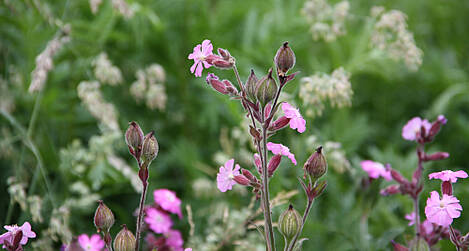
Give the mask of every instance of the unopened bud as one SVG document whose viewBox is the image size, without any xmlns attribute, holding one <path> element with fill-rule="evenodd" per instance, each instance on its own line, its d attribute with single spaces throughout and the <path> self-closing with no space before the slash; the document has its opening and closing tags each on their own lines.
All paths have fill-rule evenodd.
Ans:
<svg viewBox="0 0 469 251">
<path fill-rule="evenodd" d="M 218 68 L 223 69 L 229 69 L 233 67 L 234 63 L 234 60 L 231 56 L 229 59 L 225 59 L 221 56 L 212 54 L 208 56 L 207 56 L 205 60 L 208 63 Z"/>
<path fill-rule="evenodd" d="M 420 237 L 417 237 L 417 239 L 412 240 L 410 244 L 409 251 L 430 251 L 430 249 L 426 240 Z"/>
<path fill-rule="evenodd" d="M 109 230 L 113 225 L 115 221 L 114 215 L 113 214 L 111 210 L 104 204 L 102 200 L 97 201 L 99 204 L 96 210 L 94 218 L 94 223 L 97 229 L 97 233 L 102 231 L 106 233 L 110 231 Z"/>
<path fill-rule="evenodd" d="M 144 162 L 148 162 L 149 163 L 155 159 L 158 153 L 159 148 L 158 143 L 154 135 L 154 132 L 152 131 L 145 136 L 144 139 L 142 150 L 142 154 Z"/>
<path fill-rule="evenodd" d="M 275 79 L 273 79 L 272 74 L 272 69 L 269 69 L 268 75 L 259 80 L 257 84 L 256 85 L 256 98 L 264 108 L 267 103 L 268 103 L 274 99 L 277 93 L 277 85 Z"/>
<path fill-rule="evenodd" d="M 452 194 L 452 183 L 449 181 L 443 181 L 441 185 L 441 190 L 443 194 L 446 194 L 451 196 Z"/>
<path fill-rule="evenodd" d="M 391 168 L 390 170 L 391 176 L 394 180 L 400 184 L 407 184 L 409 183 L 407 179 L 399 172 L 396 170 Z"/>
<path fill-rule="evenodd" d="M 218 50 L 217 50 L 219 55 L 220 55 L 223 59 L 228 60 L 231 58 L 230 52 L 229 54 L 228 50 L 220 48 L 218 48 Z"/>
<path fill-rule="evenodd" d="M 393 185 L 391 185 L 386 188 L 381 190 L 380 193 L 383 196 L 387 196 L 399 193 L 400 191 L 400 186 L 395 184 Z"/>
<path fill-rule="evenodd" d="M 280 164 L 282 155 L 278 154 L 272 157 L 268 164 L 268 173 L 269 177 L 271 177 Z"/>
<path fill-rule="evenodd" d="M 431 127 L 428 133 L 428 137 L 431 139 L 433 139 L 440 130 L 442 125 L 446 124 L 447 123 L 447 119 L 442 115 L 439 115 L 436 121 L 433 122 Z"/>
<path fill-rule="evenodd" d="M 248 170 L 244 169 L 241 169 L 241 173 L 249 180 L 253 182 L 257 182 L 257 178 Z"/>
<path fill-rule="evenodd" d="M 229 80 L 224 80 L 220 81 L 218 77 L 215 75 L 211 73 L 209 73 L 206 79 L 206 82 L 210 85 L 217 91 L 223 94 L 226 94 L 237 95 L 238 91 L 237 90 Z"/>
<path fill-rule="evenodd" d="M 258 79 L 255 74 L 253 70 L 251 68 L 251 72 L 246 82 L 245 87 L 246 94 L 248 98 L 251 102 L 256 103 L 256 85 L 258 81 Z"/>
<path fill-rule="evenodd" d="M 283 116 L 274 121 L 273 123 L 269 128 L 270 131 L 276 131 L 281 129 L 285 127 L 289 124 L 290 120 L 290 118 L 285 117 L 287 116 Z"/>
<path fill-rule="evenodd" d="M 235 176 L 234 176 L 233 180 L 237 183 L 241 185 L 246 186 L 250 185 L 250 180 L 243 175 L 237 175 Z"/>
<path fill-rule="evenodd" d="M 327 171 L 327 162 L 323 154 L 322 153 L 322 146 L 319 146 L 313 154 L 312 154 L 304 165 L 305 172 L 309 175 L 310 175 L 313 180 L 317 179 L 323 176 Z"/>
<path fill-rule="evenodd" d="M 278 50 L 275 56 L 274 61 L 277 67 L 277 71 L 279 76 L 284 77 L 289 70 L 295 65 L 296 60 L 295 55 L 292 49 L 288 46 L 288 42 L 285 42 Z"/>
<path fill-rule="evenodd" d="M 261 172 L 262 174 L 262 165 L 260 157 L 260 155 L 256 153 L 256 155 L 255 153 L 253 157 L 254 159 L 254 163 L 258 169 L 260 174 Z"/>
<path fill-rule="evenodd" d="M 133 121 L 129 123 L 129 126 L 125 134 L 125 138 L 126 144 L 127 144 L 132 155 L 137 155 L 138 152 L 141 151 L 143 142 L 144 135 L 143 132 L 140 127 L 136 122 Z"/>
<path fill-rule="evenodd" d="M 426 155 L 424 159 L 426 161 L 432 161 L 443 160 L 449 158 L 449 153 L 445 152 L 438 152 L 430 155 Z"/>
<path fill-rule="evenodd" d="M 288 209 L 281 214 L 278 221 L 278 228 L 280 233 L 286 238 L 287 242 L 288 242 L 299 233 L 301 227 L 302 219 L 298 212 L 294 209 L 292 205 L 290 205 Z"/>
<path fill-rule="evenodd" d="M 115 238 L 114 243 L 114 250 L 117 251 L 134 251 L 135 249 L 136 243 L 136 239 L 132 232 L 128 230 L 125 224 L 124 224 L 122 229 L 117 235 Z"/>
</svg>

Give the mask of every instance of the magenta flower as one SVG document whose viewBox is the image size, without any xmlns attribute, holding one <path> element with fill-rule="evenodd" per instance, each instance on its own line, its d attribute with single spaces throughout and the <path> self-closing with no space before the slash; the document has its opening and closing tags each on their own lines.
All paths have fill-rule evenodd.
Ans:
<svg viewBox="0 0 469 251">
<path fill-rule="evenodd" d="M 171 226 L 172 227 L 173 223 L 170 217 L 165 213 L 161 211 L 151 207 L 146 210 L 146 216 L 143 220 L 148 224 L 150 229 L 156 233 L 165 233 L 170 230 Z"/>
<path fill-rule="evenodd" d="M 305 126 L 306 122 L 303 118 L 298 109 L 297 109 L 286 102 L 285 102 L 283 103 L 282 104 L 282 109 L 285 115 L 285 117 L 289 118 L 290 120 L 289 124 L 291 129 L 297 129 L 298 132 L 303 133 L 305 130 Z"/>
<path fill-rule="evenodd" d="M 464 171 L 462 170 L 454 172 L 450 170 L 443 170 L 445 171 L 437 172 L 429 174 L 429 179 L 439 179 L 443 181 L 451 181 L 449 182 L 454 183 L 456 182 L 458 178 L 467 178 L 468 176 L 468 174 Z"/>
<path fill-rule="evenodd" d="M 217 175 L 217 185 L 218 189 L 222 192 L 226 192 L 227 190 L 231 190 L 233 185 L 237 184 L 234 180 L 235 176 L 240 174 L 239 169 L 240 171 L 240 167 L 237 163 L 234 169 L 233 168 L 234 163 L 234 159 L 229 159 L 224 165 L 219 168 L 219 171 Z"/>
<path fill-rule="evenodd" d="M 211 66 L 212 65 L 205 61 L 206 57 L 213 54 L 212 53 L 213 47 L 210 41 L 211 40 L 205 40 L 201 43 L 203 44 L 199 44 L 193 49 L 193 53 L 189 54 L 188 59 L 193 59 L 194 63 L 190 69 L 192 74 L 193 73 L 195 72 L 195 76 L 197 77 L 201 77 L 203 68 L 210 68 Z"/>
<path fill-rule="evenodd" d="M 402 131 L 402 137 L 407 140 L 411 141 L 415 141 L 417 136 L 420 131 L 422 126 L 424 127 L 426 132 L 428 133 L 432 125 L 431 124 L 427 119 L 423 120 L 419 117 L 415 117 L 410 120 L 407 123 L 403 128 Z"/>
<path fill-rule="evenodd" d="M 421 230 L 423 230 L 424 231 L 426 235 L 430 235 L 433 231 L 434 229 L 434 227 L 433 223 L 432 223 L 428 220 L 424 220 L 422 224 L 421 222 Z"/>
<path fill-rule="evenodd" d="M 361 166 L 364 171 L 367 172 L 369 177 L 374 179 L 378 179 L 380 176 L 389 181 L 392 180 L 391 174 L 390 170 L 386 169 L 383 164 L 369 160 L 366 160 L 361 162 Z"/>
<path fill-rule="evenodd" d="M 16 225 L 5 225 L 4 228 L 9 232 L 3 233 L 5 234 L 0 235 L 0 242 L 2 245 L 6 240 L 11 244 L 13 244 L 14 237 L 15 235 L 18 231 L 22 231 L 23 236 L 22 237 L 20 243 L 20 245 L 24 245 L 28 242 L 28 238 L 35 238 L 36 234 L 31 230 L 31 226 L 29 222 L 26 222 L 20 227 Z M 2 248 L 6 248 L 5 244 Z"/>
<path fill-rule="evenodd" d="M 271 151 L 274 154 L 280 154 L 289 158 L 294 165 L 297 165 L 297 162 L 295 158 L 294 154 L 291 153 L 288 147 L 281 145 L 283 144 L 278 144 L 270 142 L 268 142 L 267 145 L 267 149 Z"/>
<path fill-rule="evenodd" d="M 409 220 L 408 226 L 411 226 L 415 224 L 415 212 L 411 212 L 413 213 L 407 214 L 405 215 L 405 219 Z"/>
<path fill-rule="evenodd" d="M 170 230 L 163 235 L 166 237 L 166 244 L 171 247 L 176 248 L 181 248 L 181 250 L 184 243 L 180 231 L 170 229 L 172 230 Z"/>
<path fill-rule="evenodd" d="M 185 251 L 192 251 L 192 248 L 187 248 L 185 249 L 183 250 Z"/>
<path fill-rule="evenodd" d="M 430 222 L 444 227 L 448 227 L 452 222 L 454 218 L 460 217 L 462 207 L 459 203 L 459 201 L 456 197 L 445 194 L 443 194 L 443 198 L 441 200 L 437 191 L 432 191 L 431 196 L 427 199 L 427 203 L 425 209 L 425 213 L 427 218 Z"/>
<path fill-rule="evenodd" d="M 98 234 L 93 234 L 90 239 L 87 234 L 82 234 L 78 236 L 78 242 L 81 247 L 82 248 L 86 251 L 100 251 L 104 248 L 105 244 L 105 243 Z"/>
<path fill-rule="evenodd" d="M 163 209 L 169 212 L 177 214 L 180 218 L 182 218 L 181 205 L 181 200 L 177 197 L 175 192 L 167 189 L 158 189 L 153 191 L 154 197 L 154 201 Z"/>
</svg>

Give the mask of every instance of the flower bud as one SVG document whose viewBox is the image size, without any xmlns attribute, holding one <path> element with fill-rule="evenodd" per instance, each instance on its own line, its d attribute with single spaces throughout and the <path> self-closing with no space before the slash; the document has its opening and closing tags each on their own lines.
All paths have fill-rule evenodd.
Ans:
<svg viewBox="0 0 469 251">
<path fill-rule="evenodd" d="M 443 194 L 446 194 L 451 196 L 452 194 L 452 185 L 450 181 L 443 181 L 441 185 L 441 190 Z"/>
<path fill-rule="evenodd" d="M 383 196 L 387 196 L 399 193 L 401 192 L 400 186 L 396 184 L 392 185 L 391 185 L 386 188 L 381 190 L 380 193 Z"/>
<path fill-rule="evenodd" d="M 143 132 L 140 127 L 136 122 L 133 121 L 129 123 L 129 126 L 125 134 L 125 138 L 126 144 L 127 144 L 132 155 L 136 155 L 138 151 L 141 151 L 144 136 Z"/>
<path fill-rule="evenodd" d="M 234 176 L 233 180 L 237 183 L 244 186 L 249 186 L 250 184 L 250 180 L 243 175 L 237 175 L 235 176 Z"/>
<path fill-rule="evenodd" d="M 424 160 L 427 161 L 432 161 L 443 160 L 449 158 L 449 153 L 445 152 L 439 152 L 429 155 L 425 155 Z"/>
<path fill-rule="evenodd" d="M 211 73 L 209 73 L 206 79 L 206 82 L 210 85 L 217 91 L 220 93 L 225 94 L 237 95 L 238 91 L 237 90 L 229 80 L 224 80 L 220 81 L 218 77 L 215 75 Z"/>
<path fill-rule="evenodd" d="M 253 157 L 254 159 L 254 163 L 255 165 L 258 169 L 259 173 L 262 173 L 262 165 L 260 157 L 260 155 L 256 153 L 256 155 L 255 153 Z"/>
<path fill-rule="evenodd" d="M 253 70 L 251 68 L 251 72 L 246 82 L 245 87 L 246 94 L 248 98 L 251 102 L 256 103 L 256 85 L 258 81 L 258 79 L 255 74 Z"/>
<path fill-rule="evenodd" d="M 115 238 L 114 243 L 114 250 L 117 251 L 134 251 L 135 249 L 136 243 L 136 239 L 132 232 L 128 230 L 125 224 L 124 224 L 122 229 L 117 235 Z"/>
<path fill-rule="evenodd" d="M 282 116 L 272 123 L 272 124 L 269 128 L 270 131 L 276 131 L 281 129 L 285 127 L 289 124 L 290 120 L 290 118 L 285 117 L 287 116 Z"/>
<path fill-rule="evenodd" d="M 154 131 L 152 131 L 145 136 L 142 149 L 142 154 L 144 162 L 149 162 L 153 161 L 156 157 L 158 153 L 159 148 L 158 143 L 155 137 L 154 136 Z"/>
<path fill-rule="evenodd" d="M 310 175 L 313 180 L 315 180 L 323 176 L 327 171 L 327 163 L 325 158 L 323 154 L 322 153 L 322 146 L 319 146 L 313 154 L 312 154 L 304 165 L 305 173 L 306 174 Z"/>
<path fill-rule="evenodd" d="M 259 80 L 256 85 L 256 98 L 264 108 L 267 103 L 268 103 L 274 99 L 277 93 L 277 85 L 276 81 L 272 77 L 272 69 L 269 69 L 268 75 Z"/>
<path fill-rule="evenodd" d="M 102 231 L 106 233 L 110 231 L 108 230 L 113 226 L 115 219 L 113 214 L 111 210 L 104 204 L 102 200 L 97 201 L 99 204 L 96 210 L 94 218 L 94 223 L 97 229 L 97 233 Z"/>
<path fill-rule="evenodd" d="M 223 69 L 229 69 L 233 67 L 234 63 L 234 59 L 231 57 L 228 58 L 230 59 L 226 59 L 221 56 L 213 54 L 210 55 L 205 58 L 205 60 L 206 62 L 218 68 Z"/>
<path fill-rule="evenodd" d="M 295 55 L 291 48 L 288 46 L 288 42 L 284 42 L 284 43 L 278 50 L 275 56 L 274 61 L 277 67 L 277 72 L 279 76 L 284 77 L 289 70 L 295 65 L 295 61 L 296 61 Z"/>
<path fill-rule="evenodd" d="M 286 238 L 287 242 L 288 242 L 295 236 L 299 233 L 301 227 L 302 219 L 298 212 L 294 209 L 292 205 L 290 205 L 288 209 L 281 214 L 278 221 L 278 228 L 280 233 Z"/>
<path fill-rule="evenodd" d="M 241 173 L 249 180 L 252 182 L 257 182 L 257 179 L 250 171 L 243 168 L 242 170 L 241 168 Z"/>
<path fill-rule="evenodd" d="M 271 159 L 268 164 L 268 173 L 269 177 L 271 177 L 279 165 L 280 164 L 282 155 L 280 154 L 275 154 Z"/>
<path fill-rule="evenodd" d="M 420 237 L 419 237 L 416 239 L 412 240 L 410 244 L 409 251 L 430 251 L 430 249 L 426 240 Z"/>
<path fill-rule="evenodd" d="M 220 55 L 223 59 L 228 60 L 231 58 L 230 52 L 229 54 L 228 50 L 222 48 L 218 48 L 218 50 L 217 50 L 219 55 Z"/>
</svg>

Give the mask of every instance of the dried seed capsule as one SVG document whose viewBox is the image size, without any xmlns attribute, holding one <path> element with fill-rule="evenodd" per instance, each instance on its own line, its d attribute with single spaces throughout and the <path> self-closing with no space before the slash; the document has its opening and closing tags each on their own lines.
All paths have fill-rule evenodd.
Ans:
<svg viewBox="0 0 469 251">
<path fill-rule="evenodd" d="M 296 60 L 295 55 L 292 49 L 288 46 L 288 42 L 285 42 L 278 50 L 274 59 L 274 61 L 277 67 L 277 71 L 278 75 L 284 77 L 289 70 L 295 65 Z"/>
<path fill-rule="evenodd" d="M 323 176 L 327 171 L 327 162 L 323 154 L 322 153 L 322 146 L 321 146 L 316 149 L 316 150 L 309 158 L 305 164 L 304 163 L 304 168 L 306 173 L 311 176 L 311 178 L 315 180 Z"/>
<path fill-rule="evenodd" d="M 158 153 L 159 147 L 158 143 L 154 135 L 154 134 L 153 130 L 152 132 L 148 133 L 144 138 L 142 150 L 142 155 L 144 162 L 149 162 L 153 161 L 156 157 Z"/>
<path fill-rule="evenodd" d="M 122 229 L 117 235 L 114 241 L 114 250 L 117 251 L 134 251 L 135 249 L 136 243 L 136 239 L 132 232 L 128 230 L 125 224 L 124 224 Z"/>
<path fill-rule="evenodd" d="M 115 221 L 114 215 L 113 214 L 111 210 L 104 204 L 102 200 L 97 201 L 99 204 L 96 210 L 94 218 L 94 223 L 96 227 L 98 232 L 102 231 L 106 233 L 110 231 L 109 230 L 113 225 Z"/>
</svg>

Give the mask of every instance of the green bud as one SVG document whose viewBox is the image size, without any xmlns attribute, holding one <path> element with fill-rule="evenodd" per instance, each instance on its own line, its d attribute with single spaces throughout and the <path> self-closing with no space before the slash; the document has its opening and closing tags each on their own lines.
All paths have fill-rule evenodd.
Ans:
<svg viewBox="0 0 469 251">
<path fill-rule="evenodd" d="M 96 210 L 94 218 L 94 223 L 97 229 L 97 233 L 102 231 L 106 233 L 110 231 L 108 230 L 113 226 L 115 219 L 113 214 L 111 210 L 104 204 L 102 200 L 97 201 L 99 204 L 97 209 Z"/>
<path fill-rule="evenodd" d="M 321 146 L 316 149 L 316 150 L 309 158 L 305 164 L 304 165 L 305 177 L 307 173 L 309 175 L 310 175 L 313 180 L 315 180 L 323 176 L 327 171 L 327 162 L 324 155 L 322 153 L 322 146 Z"/>
<path fill-rule="evenodd" d="M 295 236 L 299 233 L 301 227 L 302 219 L 298 212 L 294 209 L 292 205 L 290 205 L 288 209 L 281 214 L 278 221 L 278 228 L 280 232 L 285 238 L 288 242 Z"/>
<path fill-rule="evenodd" d="M 258 81 L 258 79 L 255 74 L 253 70 L 251 68 L 251 71 L 250 76 L 249 76 L 247 81 L 246 82 L 245 88 L 246 94 L 250 101 L 254 103 L 256 103 L 256 85 Z"/>
<path fill-rule="evenodd" d="M 268 75 L 259 80 L 257 84 L 256 85 L 256 95 L 257 99 L 261 104 L 264 108 L 266 104 L 274 99 L 277 93 L 277 85 L 275 79 L 272 78 L 272 69 L 269 69 Z"/>
<path fill-rule="evenodd" d="M 289 70 L 295 65 L 296 60 L 295 55 L 292 49 L 288 46 L 288 42 L 285 42 L 278 50 L 275 56 L 274 61 L 277 67 L 277 71 L 278 75 L 284 77 Z"/>
<path fill-rule="evenodd" d="M 128 230 L 125 224 L 124 224 L 122 229 L 117 235 L 115 238 L 113 247 L 115 251 L 134 251 L 135 249 L 136 243 L 136 239 L 132 232 Z"/>
<path fill-rule="evenodd" d="M 428 243 L 423 238 L 419 238 L 411 241 L 409 251 L 430 251 L 430 249 Z"/>
<path fill-rule="evenodd" d="M 143 161 L 149 163 L 155 159 L 158 153 L 159 148 L 158 143 L 155 137 L 154 138 L 154 133 L 153 131 L 145 135 L 143 143 L 142 152 Z"/>
</svg>

